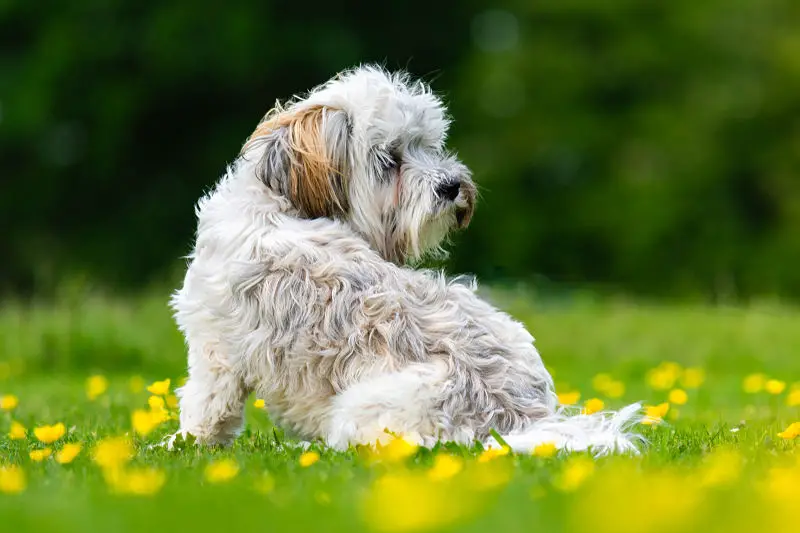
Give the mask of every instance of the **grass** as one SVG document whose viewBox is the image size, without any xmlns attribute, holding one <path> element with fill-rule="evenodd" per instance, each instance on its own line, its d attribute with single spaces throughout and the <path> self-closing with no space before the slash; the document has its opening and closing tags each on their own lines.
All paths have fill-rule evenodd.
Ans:
<svg viewBox="0 0 800 533">
<path fill-rule="evenodd" d="M 167 450 L 149 447 L 175 428 L 175 421 L 165 422 L 145 438 L 131 433 L 131 413 L 148 407 L 149 392 L 131 388 L 131 376 L 140 376 L 146 383 L 170 377 L 174 384 L 184 373 L 184 348 L 172 324 L 163 294 L 122 301 L 91 296 L 25 306 L 9 303 L 0 308 L 0 395 L 13 394 L 20 404 L 11 411 L 0 411 L 0 465 L 17 465 L 24 472 L 25 488 L 17 494 L 5 494 L 0 470 L 0 532 L 32 531 L 265 530 L 284 528 L 300 531 L 406 531 L 427 529 L 461 531 L 734 531 L 773 527 L 792 530 L 800 483 L 794 442 L 776 435 L 799 417 L 798 407 L 786 405 L 793 381 L 800 380 L 800 310 L 778 305 L 726 308 L 685 305 L 666 306 L 584 300 L 543 304 L 525 295 L 495 294 L 494 298 L 529 326 L 560 391 L 581 391 L 581 401 L 598 396 L 612 409 L 640 400 L 653 405 L 665 402 L 689 366 L 703 369 L 706 380 L 697 388 L 688 388 L 686 405 L 671 405 L 663 423 L 638 428 L 650 441 L 642 456 L 590 459 L 584 454 L 559 454 L 553 458 L 512 455 L 481 461 L 481 449 L 441 445 L 432 450 L 393 446 L 378 455 L 363 449 L 337 454 L 316 443 L 311 447 L 321 458 L 309 466 L 300 465 L 304 450 L 271 425 L 267 413 L 248 402 L 247 429 L 231 448 Z M 114 478 L 92 460 L 91 452 L 100 441 L 129 433 L 136 453 L 120 472 L 155 469 L 164 486 L 141 479 L 139 489 L 151 495 L 119 494 L 113 490 Z M 52 457 L 33 463 L 28 452 L 46 447 L 31 434 L 34 427 L 63 421 L 68 431 L 50 447 L 58 451 L 66 443 L 82 443 L 82 451 L 70 464 L 60 464 Z M 753 373 L 762 373 L 788 384 L 779 394 L 743 392 L 743 378 Z M 593 389 L 593 377 L 604 372 L 625 384 L 624 396 L 612 399 Z M 207 477 L 207 467 L 230 458 L 239 468 L 231 480 L 214 483 Z M 86 379 L 95 373 L 108 377 L 108 389 L 92 401 L 86 397 Z M 12 419 L 28 428 L 28 438 L 14 441 L 8 437 Z M 450 471 L 436 458 L 446 454 L 455 457 Z M 653 368 L 660 368 L 662 385 L 656 383 Z M 432 481 L 431 470 L 447 479 Z"/>
</svg>

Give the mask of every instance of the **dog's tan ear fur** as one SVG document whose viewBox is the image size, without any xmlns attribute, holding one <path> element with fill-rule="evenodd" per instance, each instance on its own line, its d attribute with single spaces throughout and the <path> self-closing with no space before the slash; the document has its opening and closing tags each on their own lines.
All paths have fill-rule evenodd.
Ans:
<svg viewBox="0 0 800 533">
<path fill-rule="evenodd" d="M 285 162 L 287 174 L 281 191 L 304 216 L 311 218 L 335 218 L 345 214 L 348 209 L 345 156 L 333 151 L 344 148 L 326 140 L 326 126 L 334 113 L 343 113 L 341 111 L 320 106 L 314 106 L 294 111 L 285 111 L 278 108 L 266 116 L 246 142 L 241 152 L 246 152 L 260 140 L 282 131 Z"/>
</svg>

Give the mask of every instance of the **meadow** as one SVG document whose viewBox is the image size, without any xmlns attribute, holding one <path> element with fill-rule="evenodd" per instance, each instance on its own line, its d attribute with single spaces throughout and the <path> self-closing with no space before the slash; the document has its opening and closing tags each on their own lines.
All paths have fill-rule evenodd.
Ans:
<svg viewBox="0 0 800 533">
<path fill-rule="evenodd" d="M 731 307 L 582 298 L 543 301 L 524 291 L 497 291 L 492 298 L 531 328 L 563 402 L 584 410 L 615 409 L 639 400 L 648 407 L 636 429 L 648 440 L 640 455 L 595 458 L 585 453 L 563 453 L 544 445 L 529 455 L 442 444 L 433 449 L 416 448 L 398 437 L 384 447 L 334 452 L 315 442 L 307 450 L 273 426 L 258 397 L 249 399 L 246 429 L 230 449 L 199 449 L 187 443 L 172 452 L 154 445 L 177 428 L 174 390 L 184 377 L 185 354 L 182 340 L 171 320 L 162 291 L 129 298 L 67 293 L 56 302 L 0 306 L 0 532 L 287 530 L 306 531 L 522 531 L 620 533 L 632 532 L 794 530 L 800 498 L 800 457 L 796 445 L 800 416 L 800 310 L 777 302 Z"/>
</svg>

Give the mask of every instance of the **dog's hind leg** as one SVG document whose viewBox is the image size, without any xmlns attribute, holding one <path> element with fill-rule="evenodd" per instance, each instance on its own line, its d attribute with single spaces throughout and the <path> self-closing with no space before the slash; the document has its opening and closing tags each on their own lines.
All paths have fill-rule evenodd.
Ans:
<svg viewBox="0 0 800 533">
<path fill-rule="evenodd" d="M 200 354 L 192 353 L 190 348 L 190 362 L 189 377 L 185 385 L 176 391 L 180 401 L 180 434 L 194 436 L 199 444 L 229 444 L 240 431 L 243 425 L 245 403 L 250 391 L 245 385 L 240 376 L 220 352 L 216 346 L 206 345 Z"/>
<path fill-rule="evenodd" d="M 447 365 L 434 363 L 417 363 L 395 372 L 389 372 L 368 378 L 353 385 L 334 397 L 325 438 L 328 445 L 338 449 L 346 449 L 349 445 L 362 444 L 374 444 L 377 440 L 383 443 L 392 438 L 390 432 L 423 445 L 431 445 L 444 433 L 449 434 L 440 405 L 447 378 Z M 465 434 L 462 440 L 468 441 L 470 436 Z"/>
</svg>

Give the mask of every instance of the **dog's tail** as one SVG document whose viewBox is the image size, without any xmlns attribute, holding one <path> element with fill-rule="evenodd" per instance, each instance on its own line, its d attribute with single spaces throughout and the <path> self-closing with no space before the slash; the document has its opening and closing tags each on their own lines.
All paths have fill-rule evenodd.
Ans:
<svg viewBox="0 0 800 533">
<path fill-rule="evenodd" d="M 641 420 L 641 405 L 637 403 L 628 406 L 617 412 L 599 412 L 591 414 L 582 414 L 563 406 L 553 414 L 538 420 L 526 429 L 501 436 L 511 449 L 517 452 L 531 453 L 540 445 L 551 443 L 557 448 L 569 451 L 583 451 L 588 450 L 598 456 L 614 453 L 639 453 L 639 447 L 645 443 L 645 439 L 631 430 L 633 426 Z M 491 437 L 485 444 L 494 447 L 500 447 L 500 443 Z"/>
</svg>

